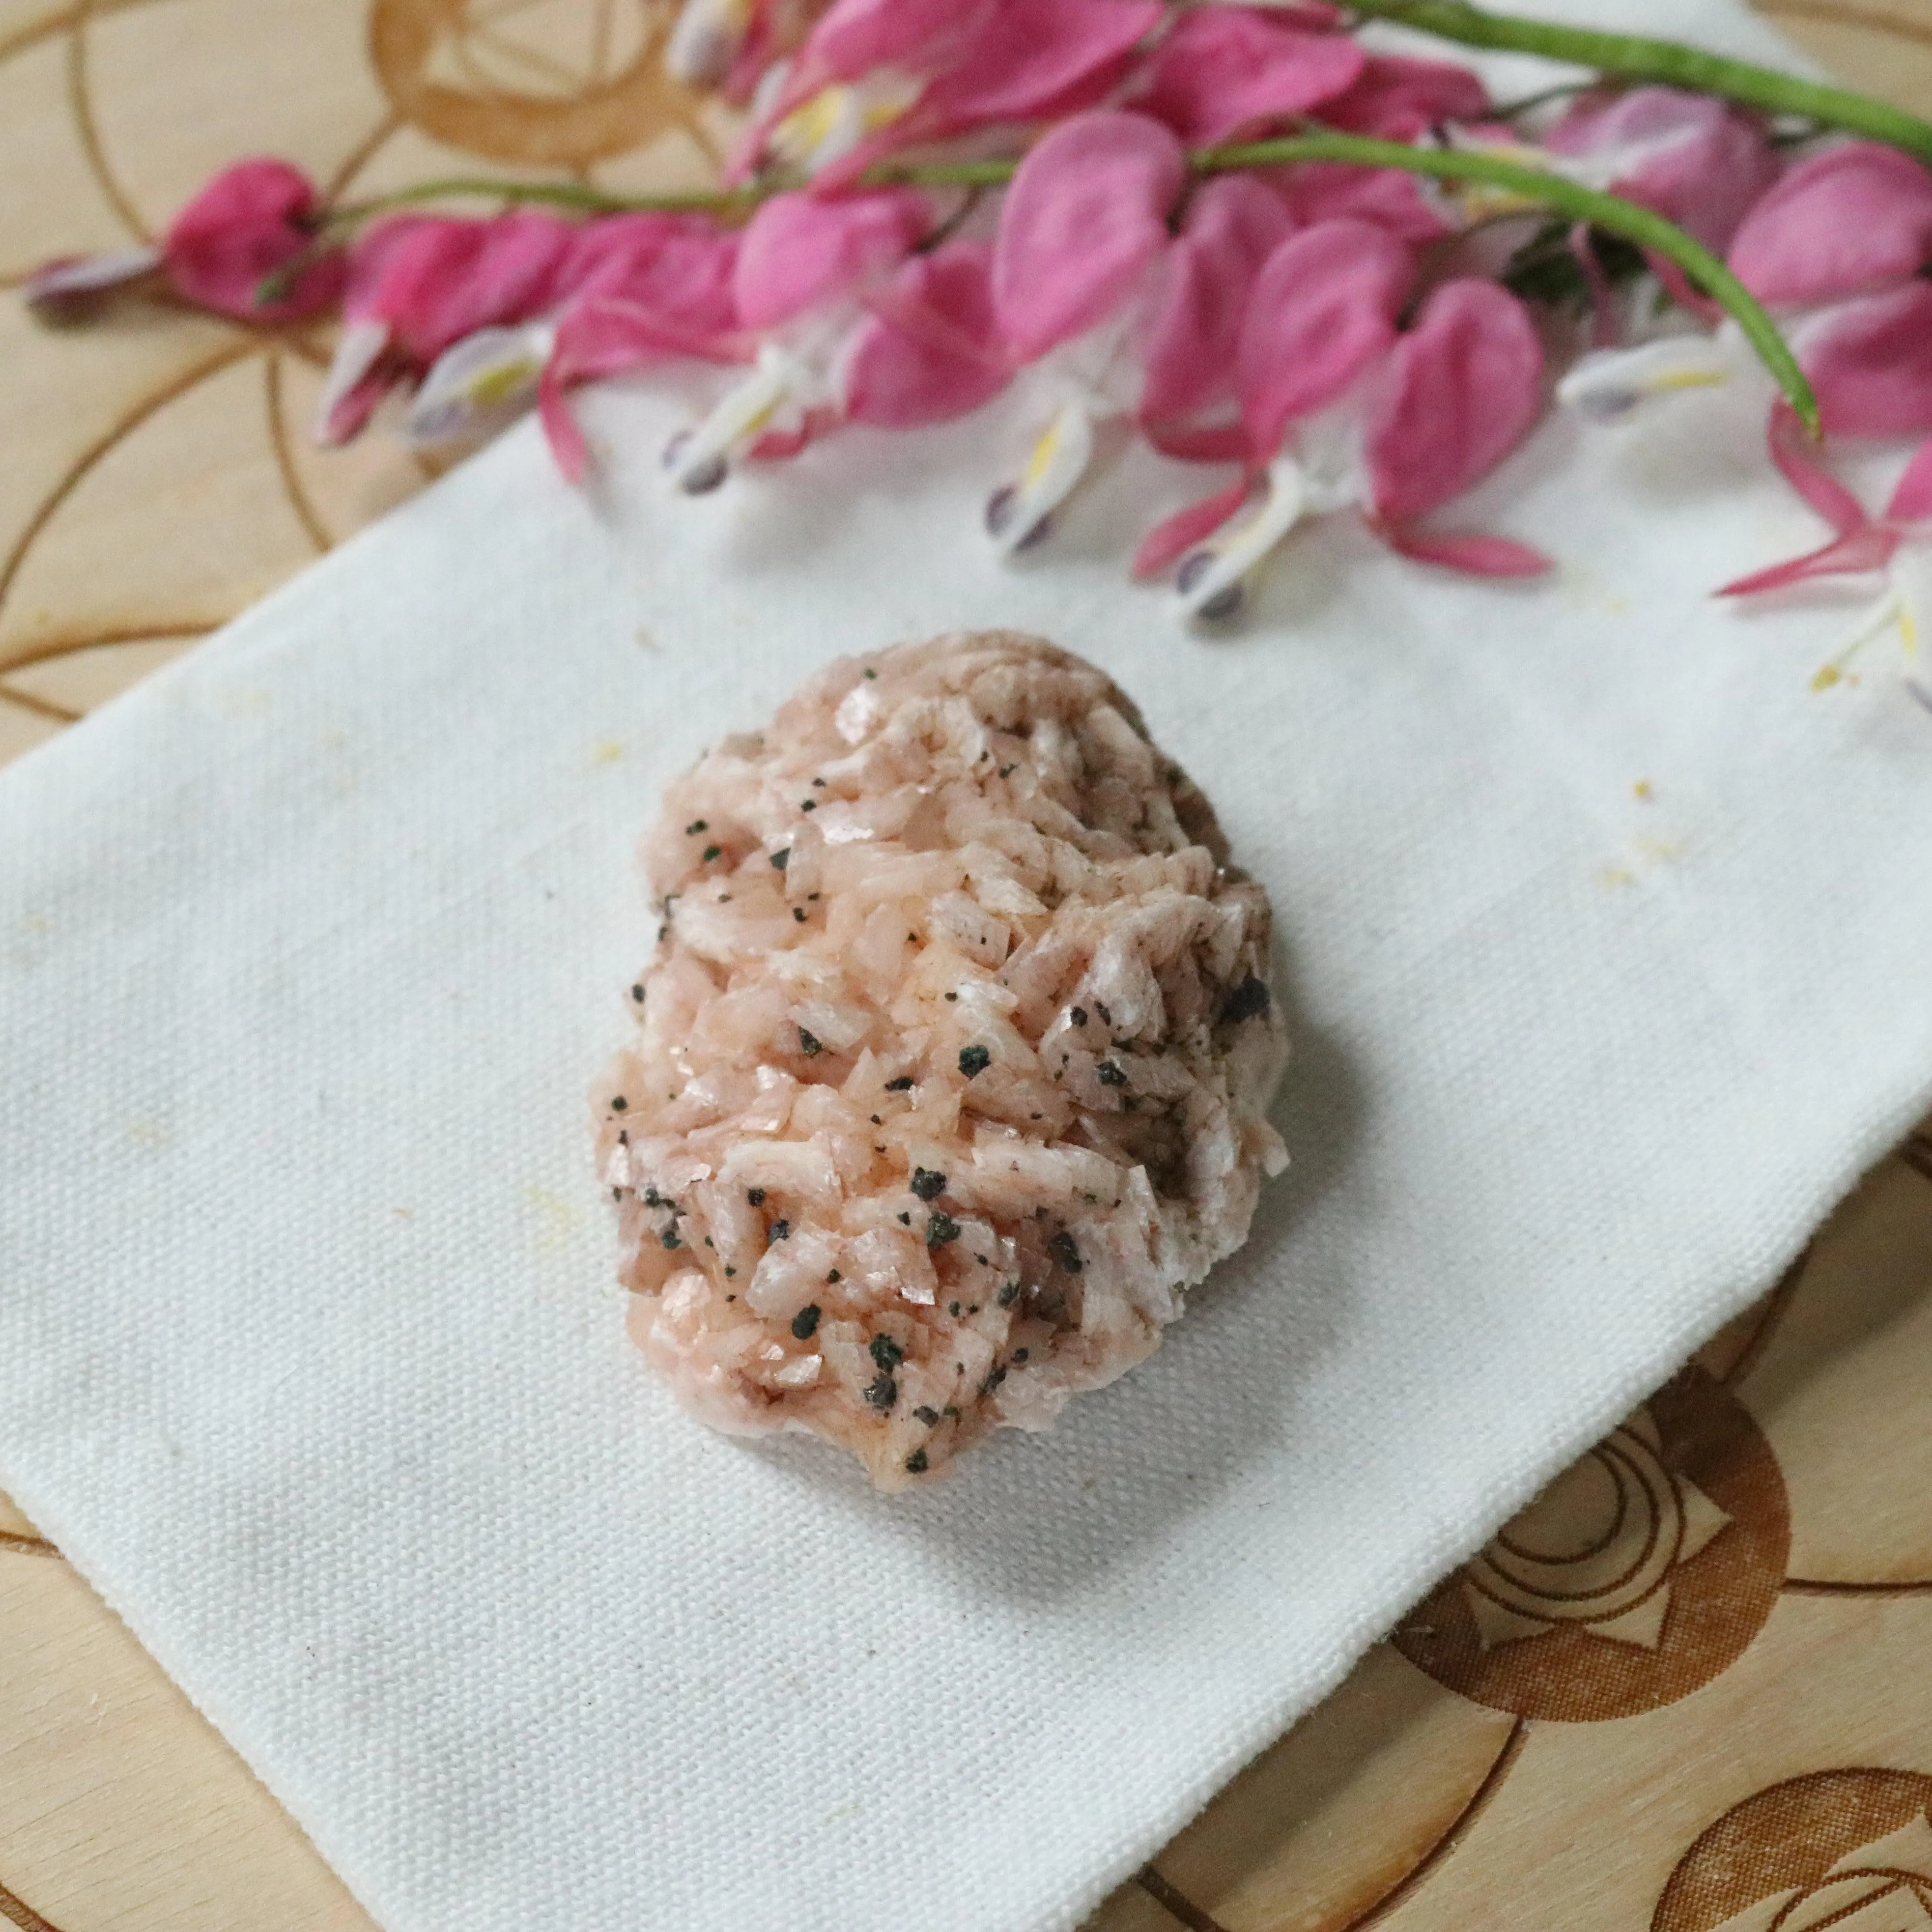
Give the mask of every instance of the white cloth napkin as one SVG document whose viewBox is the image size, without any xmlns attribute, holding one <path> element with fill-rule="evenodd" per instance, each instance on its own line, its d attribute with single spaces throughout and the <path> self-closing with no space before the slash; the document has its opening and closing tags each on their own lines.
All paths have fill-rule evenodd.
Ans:
<svg viewBox="0 0 1932 1932">
<path fill-rule="evenodd" d="M 976 539 L 982 494 L 1022 446 L 1024 404 L 928 435 L 853 434 L 701 502 L 666 500 L 652 464 L 682 406 L 659 392 L 590 406 L 608 482 L 589 499 L 562 488 L 526 428 L 0 781 L 0 1478 L 256 1768 L 389 1932 L 1025 1931 L 1071 1926 L 1424 1591 L 1768 1280 L 1852 1180 L 1932 1103 L 1932 727 L 1880 646 L 1857 688 L 1807 688 L 1849 612 L 1816 602 L 1741 618 L 1706 598 L 1712 584 L 1816 538 L 1759 453 L 1760 395 L 1700 394 L 1628 437 L 1551 425 L 1462 515 L 1546 546 L 1564 569 L 1540 588 L 1472 585 L 1393 559 L 1340 519 L 1297 538 L 1238 635 L 1192 641 L 1122 571 L 1134 533 L 1198 483 L 1136 456 L 1083 496 L 1046 551 L 1007 571 Z M 626 992 L 650 938 L 629 848 L 664 778 L 836 652 L 996 623 L 1042 632 L 1104 664 L 1207 789 L 1279 913 L 1296 1056 L 1279 1115 L 1296 1165 L 1268 1194 L 1252 1239 L 1149 1364 L 1040 1438 L 1004 1437 L 931 1491 L 884 1499 L 820 1444 L 723 1440 L 682 1417 L 623 1338 L 612 1230 L 590 1162 L 586 1088 L 626 1028 Z M 1670 15 L 1752 44 L 1736 15 Z"/>
</svg>

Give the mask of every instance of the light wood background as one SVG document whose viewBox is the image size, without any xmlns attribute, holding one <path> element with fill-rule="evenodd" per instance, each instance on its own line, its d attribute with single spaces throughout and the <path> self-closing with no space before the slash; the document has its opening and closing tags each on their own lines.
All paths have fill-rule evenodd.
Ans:
<svg viewBox="0 0 1932 1932">
<path fill-rule="evenodd" d="M 1328 1702 L 1260 1760 L 1096 1916 L 1091 1932 L 1336 1932 L 1653 1928 L 1654 1932 L 1932 1932 L 1932 1137 L 1903 1148 L 1834 1218 L 1784 1285 L 1401 1624 Z M 428 173 L 553 166 L 603 183 L 701 180 L 718 133 L 706 109 L 664 86 L 650 57 L 667 0 L 0 0 L 0 282 L 49 255 L 115 246 L 152 232 L 217 165 L 248 152 L 287 154 L 328 184 L 368 191 Z M 329 346 L 326 328 L 254 332 L 178 313 L 149 312 L 56 335 L 0 300 L 0 759 L 20 754 L 170 657 L 422 483 L 424 472 L 382 436 L 320 457 L 303 434 Z M 369 1922 L 299 1832 L 62 1559 L 0 1498 L 0 1915 L 32 1932 L 354 1932 Z M 1793 37 L 1856 85 L 1932 110 L 1932 0 L 1768 0 Z"/>
</svg>

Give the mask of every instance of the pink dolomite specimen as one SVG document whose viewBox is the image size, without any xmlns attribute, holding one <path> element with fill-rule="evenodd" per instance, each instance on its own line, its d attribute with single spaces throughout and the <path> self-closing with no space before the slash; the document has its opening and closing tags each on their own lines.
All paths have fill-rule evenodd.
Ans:
<svg viewBox="0 0 1932 1932">
<path fill-rule="evenodd" d="M 1245 1240 L 1262 1180 L 1286 1160 L 1265 1113 L 1287 1054 L 1268 980 L 1270 910 L 1261 887 L 1234 870 L 1208 801 L 1149 739 L 1133 705 L 1099 670 L 1041 640 L 1001 632 L 945 638 L 830 664 L 784 705 L 766 731 L 727 739 L 670 787 L 643 856 L 664 921 L 655 959 L 632 994 L 639 1034 L 597 1090 L 601 1162 L 619 1201 L 632 1335 L 699 1418 L 733 1432 L 804 1429 L 854 1451 L 882 1489 L 916 1482 L 997 1426 L 1048 1426 L 1071 1393 L 1106 1383 L 1147 1356 L 1210 1267 Z"/>
</svg>

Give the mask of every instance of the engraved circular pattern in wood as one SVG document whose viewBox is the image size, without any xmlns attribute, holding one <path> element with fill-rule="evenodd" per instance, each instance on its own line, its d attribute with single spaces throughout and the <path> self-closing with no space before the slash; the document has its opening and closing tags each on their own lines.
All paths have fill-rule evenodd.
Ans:
<svg viewBox="0 0 1932 1932">
<path fill-rule="evenodd" d="M 1792 1932 L 1822 1923 L 1932 1930 L 1932 1137 L 1921 1136 L 1871 1178 L 1782 1285 L 1373 1650 L 1328 1701 L 1244 1773 L 1093 1921 L 1090 1932 L 1351 1932 L 1372 1924 L 1412 1932 L 1560 1924 L 1568 1932 Z M 715 165 L 725 124 L 659 76 L 652 59 L 670 0 L 0 0 L 0 151 L 32 194 L 0 200 L 0 282 L 46 256 L 150 235 L 211 170 L 242 152 L 286 152 L 336 190 L 370 193 L 430 173 L 555 170 L 610 185 L 697 185 Z M 304 436 L 329 345 L 325 326 L 261 332 L 160 309 L 56 338 L 0 302 L 0 358 L 10 461 L 0 467 L 0 759 L 20 753 L 155 667 L 420 484 L 428 472 L 379 434 L 325 457 Z M 61 1558 L 0 1498 L 0 1918 L 59 1932 L 354 1932 L 370 1923 L 295 1827 Z M 1766 0 L 1793 38 L 1855 84 L 1932 106 L 1932 0 Z"/>
</svg>

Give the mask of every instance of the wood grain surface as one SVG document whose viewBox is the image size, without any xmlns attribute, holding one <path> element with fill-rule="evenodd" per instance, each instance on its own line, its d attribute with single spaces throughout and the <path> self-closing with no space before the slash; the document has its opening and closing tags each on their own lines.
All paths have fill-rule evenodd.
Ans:
<svg viewBox="0 0 1932 1932">
<path fill-rule="evenodd" d="M 1328 1702 L 1246 1770 L 1093 1921 L 1089 1932 L 1472 1932 L 1522 1925 L 1582 1932 L 1932 1932 L 1932 1135 L 1921 1134 L 1874 1174 L 1779 1287 L 1402 1622 Z M 710 108 L 664 82 L 653 59 L 668 0 L 0 0 L 0 284 L 43 258 L 148 236 L 215 166 L 244 152 L 286 153 L 333 187 L 366 192 L 433 172 L 548 169 L 609 184 L 705 179 L 722 131 Z M 426 471 L 382 436 L 322 457 L 304 435 L 330 343 L 326 327 L 254 331 L 170 311 L 52 334 L 0 300 L 0 760 L 20 754 L 168 658 L 420 484 Z M 291 1822 L 62 1559 L 0 1498 L 0 1916 L 32 1932 L 352 1932 L 370 1922 Z M 1932 0 L 1768 0 L 1762 10 L 1839 75 L 1906 104 L 1932 110 Z"/>
</svg>

